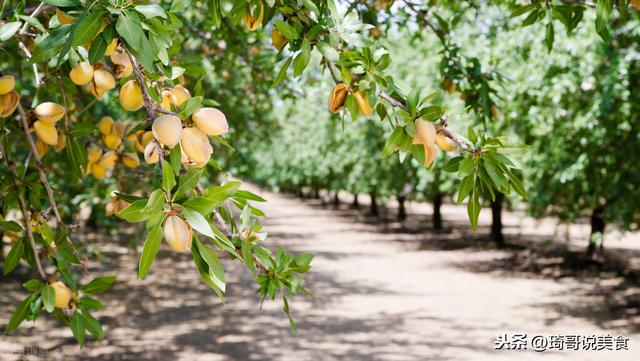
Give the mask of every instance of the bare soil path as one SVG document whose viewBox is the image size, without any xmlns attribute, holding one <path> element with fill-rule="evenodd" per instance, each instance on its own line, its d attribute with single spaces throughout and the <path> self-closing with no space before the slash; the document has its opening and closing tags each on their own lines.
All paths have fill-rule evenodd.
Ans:
<svg viewBox="0 0 640 361">
<path fill-rule="evenodd" d="M 315 293 L 315 300 L 299 296 L 291 305 L 300 330 L 296 337 L 291 334 L 279 302 L 266 302 L 262 312 L 247 271 L 226 261 L 228 285 L 227 305 L 221 305 L 212 291 L 201 283 L 188 255 L 178 255 L 163 249 L 146 281 L 137 280 L 135 274 L 136 258 L 126 246 L 136 234 L 102 240 L 107 261 L 104 266 L 94 265 L 93 274 L 117 274 L 119 278 L 112 291 L 102 297 L 106 308 L 96 314 L 105 325 L 107 337 L 101 341 L 91 340 L 81 352 L 69 332 L 45 317 L 37 322 L 24 324 L 13 334 L 0 336 L 0 360 L 43 359 L 22 357 L 10 353 L 26 346 L 37 346 L 47 352 L 46 360 L 320 360 L 404 360 L 640 360 L 639 290 L 614 272 L 602 280 L 555 273 L 554 268 L 544 266 L 561 262 L 554 256 L 533 258 L 525 251 L 510 250 L 504 251 L 478 246 L 476 237 L 457 229 L 464 219 L 448 219 L 447 224 L 455 228 L 442 234 L 411 229 L 398 233 L 393 224 L 375 224 L 357 211 L 324 208 L 316 201 L 301 201 L 290 196 L 268 193 L 266 229 L 270 234 L 271 246 L 283 245 L 292 252 L 315 252 L 316 256 L 306 285 Z M 536 334 L 623 335 L 630 337 L 629 351 L 513 351 L 492 349 L 496 333 Z M 0 326 L 4 327 L 16 302 L 25 295 L 16 283 L 3 280 L 0 284 Z M 540 272 L 533 272 L 529 263 L 540 264 Z M 420 223 L 425 219 L 410 215 Z"/>
</svg>

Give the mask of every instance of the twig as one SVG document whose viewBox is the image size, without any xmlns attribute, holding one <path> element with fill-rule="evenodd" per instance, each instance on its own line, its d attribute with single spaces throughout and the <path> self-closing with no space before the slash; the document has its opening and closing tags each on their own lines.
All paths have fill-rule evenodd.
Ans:
<svg viewBox="0 0 640 361">
<path fill-rule="evenodd" d="M 29 242 L 33 252 L 37 270 L 43 280 L 47 281 L 47 276 L 41 264 L 31 227 L 31 214 L 27 207 L 23 193 L 19 189 L 20 184 L 16 172 L 15 164 L 9 160 L 7 151 L 2 143 L 0 141 L 0 151 L 11 174 L 18 194 L 18 200 L 22 215 L 23 215 L 23 221 Z"/>
</svg>

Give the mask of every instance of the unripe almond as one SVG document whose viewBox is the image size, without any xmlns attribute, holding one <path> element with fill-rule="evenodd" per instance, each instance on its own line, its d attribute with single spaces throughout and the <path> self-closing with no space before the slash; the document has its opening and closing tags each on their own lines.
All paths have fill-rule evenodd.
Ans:
<svg viewBox="0 0 640 361">
<path fill-rule="evenodd" d="M 6 94 L 10 92 L 14 89 L 15 85 L 15 79 L 13 76 L 9 75 L 3 75 L 5 76 L 0 76 L 0 95 L 2 95 Z"/>
<path fill-rule="evenodd" d="M 0 117 L 4 118 L 10 116 L 16 109 L 19 102 L 19 94 L 15 91 L 11 91 L 6 94 L 0 95 Z"/>
<path fill-rule="evenodd" d="M 144 104 L 144 102 L 141 89 L 138 84 L 136 80 L 130 80 L 121 87 L 119 96 L 120 102 L 123 108 L 129 111 L 135 111 L 141 108 Z"/>
<path fill-rule="evenodd" d="M 172 215 L 166 218 L 163 228 L 164 237 L 168 244 L 174 251 L 181 252 L 185 252 L 191 248 L 192 236 L 192 231 L 189 225 L 179 217 L 175 215 Z"/>
<path fill-rule="evenodd" d="M 75 22 L 75 18 L 67 15 L 63 12 L 60 9 L 56 8 L 56 16 L 58 20 L 58 22 L 62 25 L 72 24 Z"/>
<path fill-rule="evenodd" d="M 35 141 L 36 150 L 40 158 L 41 157 L 42 158 L 46 153 L 48 149 L 48 145 L 44 143 L 38 138 L 36 138 Z"/>
<path fill-rule="evenodd" d="M 176 107 L 180 107 L 180 105 L 186 101 L 191 98 L 191 96 L 188 90 L 181 85 L 177 85 L 172 88 L 171 93 L 171 98 L 172 102 Z"/>
<path fill-rule="evenodd" d="M 455 150 L 457 148 L 457 144 L 451 139 L 442 134 L 443 133 L 438 132 L 435 139 L 435 144 L 442 150 L 446 152 L 450 152 Z"/>
<path fill-rule="evenodd" d="M 257 17 L 254 17 L 252 13 L 249 8 L 246 12 L 243 19 L 246 26 L 248 30 L 253 31 L 254 31 L 261 27 L 263 18 L 264 16 L 264 5 L 262 1 L 260 1 L 260 11 Z"/>
<path fill-rule="evenodd" d="M 85 85 L 89 83 L 93 79 L 93 75 L 94 71 L 93 66 L 87 61 L 78 63 L 76 66 L 75 65 L 69 74 L 69 76 L 72 82 L 77 85 Z"/>
<path fill-rule="evenodd" d="M 422 144 L 426 146 L 430 146 L 434 144 L 436 136 L 436 130 L 434 125 L 430 122 L 425 121 L 420 118 L 415 121 L 415 126 L 416 132 L 413 138 L 413 144 Z"/>
<path fill-rule="evenodd" d="M 97 145 L 93 144 L 87 148 L 87 154 L 88 162 L 91 163 L 96 163 L 98 162 L 102 155 L 102 150 Z"/>
<path fill-rule="evenodd" d="M 51 284 L 51 286 L 54 290 L 55 296 L 55 307 L 64 308 L 68 307 L 70 301 L 72 296 L 72 292 L 63 282 L 58 281 Z"/>
<path fill-rule="evenodd" d="M 104 69 L 98 69 L 94 71 L 93 77 L 95 85 L 98 89 L 103 90 L 109 90 L 115 88 L 116 84 L 116 80 L 110 72 Z"/>
<path fill-rule="evenodd" d="M 117 136 L 116 134 L 112 133 L 111 134 L 103 135 L 102 139 L 106 147 L 113 150 L 120 146 L 122 142 L 122 139 Z"/>
<path fill-rule="evenodd" d="M 356 91 L 355 93 L 354 91 L 354 96 L 359 107 L 360 113 L 360 114 L 364 116 L 368 116 L 372 115 L 372 109 L 369 103 L 369 101 L 368 97 L 366 93 L 364 94 L 360 91 Z"/>
<path fill-rule="evenodd" d="M 106 174 L 106 169 L 98 164 L 91 164 L 90 170 L 92 175 L 97 179 L 104 179 Z"/>
<path fill-rule="evenodd" d="M 179 143 L 183 135 L 182 122 L 177 116 L 164 114 L 155 119 L 152 126 L 153 135 L 156 140 L 169 148 L 172 148 Z"/>
<path fill-rule="evenodd" d="M 133 67 L 129 57 L 126 53 L 114 53 L 109 56 L 111 60 L 116 66 L 116 78 L 125 78 L 131 75 L 133 71 Z"/>
<path fill-rule="evenodd" d="M 112 129 L 113 127 L 114 121 L 111 117 L 107 116 L 103 116 L 100 120 L 97 125 L 99 132 L 104 135 L 107 135 L 112 133 Z"/>
<path fill-rule="evenodd" d="M 115 53 L 118 43 L 117 38 L 114 38 L 111 42 L 107 47 L 105 51 L 105 56 L 110 56 Z"/>
<path fill-rule="evenodd" d="M 50 145 L 56 145 L 58 138 L 58 133 L 53 123 L 38 120 L 40 121 L 35 122 L 33 126 L 36 134 L 39 139 L 44 143 Z"/>
<path fill-rule="evenodd" d="M 343 108 L 349 91 L 347 86 L 343 83 L 338 83 L 334 88 L 331 93 L 328 100 L 329 108 L 330 112 L 334 113 L 338 112 Z"/>
<path fill-rule="evenodd" d="M 215 108 L 205 107 L 197 110 L 192 116 L 192 120 L 198 129 L 208 135 L 218 136 L 228 133 L 228 124 L 224 113 Z"/>
<path fill-rule="evenodd" d="M 110 169 L 114 167 L 118 157 L 116 153 L 112 151 L 109 151 L 104 154 L 100 159 L 98 163 L 99 166 L 102 167 L 106 169 Z"/>
<path fill-rule="evenodd" d="M 189 128 L 185 128 L 183 137 L 180 143 L 183 151 L 193 163 L 205 163 L 209 161 L 213 150 L 208 138 L 205 134 L 196 128 L 191 127 Z"/>
<path fill-rule="evenodd" d="M 138 157 L 137 154 L 133 153 L 124 153 L 122 157 L 122 161 L 125 166 L 129 168 L 136 168 L 139 166 L 140 162 Z"/>
<path fill-rule="evenodd" d="M 144 153 L 144 157 L 145 161 L 147 164 L 151 164 L 158 163 L 159 159 L 158 148 L 154 142 L 150 142 L 145 146 Z"/>
<path fill-rule="evenodd" d="M 39 121 L 54 123 L 60 120 L 65 114 L 65 108 L 61 105 L 51 102 L 40 103 L 34 110 L 34 113 L 37 117 Z"/>
</svg>

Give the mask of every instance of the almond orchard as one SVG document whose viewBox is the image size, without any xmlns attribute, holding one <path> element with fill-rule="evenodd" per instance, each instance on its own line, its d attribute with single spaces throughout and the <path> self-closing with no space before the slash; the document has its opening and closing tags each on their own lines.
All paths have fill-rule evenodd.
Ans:
<svg viewBox="0 0 640 361">
<path fill-rule="evenodd" d="M 193 271 L 224 302 L 226 280 L 220 258 L 229 258 L 246 266 L 263 301 L 278 299 L 294 333 L 297 328 L 289 305 L 293 295 L 313 296 L 303 281 L 314 255 L 270 248 L 259 204 L 269 201 L 245 189 L 237 177 L 291 192 L 328 190 L 370 195 L 372 212 L 378 201 L 396 197 L 402 213 L 407 199 L 427 199 L 439 205 L 446 196 L 466 205 L 470 227 L 476 230 L 482 204 L 490 204 L 495 218 L 508 200 L 529 201 L 533 214 L 550 214 L 569 220 L 586 215 L 592 217 L 591 252 L 601 245 L 606 222 L 633 229 L 639 213 L 626 195 L 638 174 L 623 154 L 602 154 L 620 141 L 637 150 L 637 125 L 638 91 L 630 95 L 621 78 L 596 76 L 591 87 L 583 92 L 571 85 L 584 83 L 581 72 L 557 67 L 572 59 L 569 44 L 581 44 L 576 57 L 591 57 L 585 48 L 599 46 L 599 53 L 588 64 L 587 71 L 638 74 L 637 39 L 638 0 L 400 1 L 284 0 L 132 1 L 110 0 L 3 1 L 0 12 L 0 158 L 0 230 L 8 252 L 3 258 L 4 276 L 20 268 L 30 268 L 31 279 L 24 283 L 24 300 L 18 304 L 4 331 L 10 333 L 24 321 L 51 316 L 69 327 L 81 347 L 87 337 L 104 338 L 103 326 L 91 313 L 102 308 L 100 293 L 108 292 L 118 275 L 95 277 L 88 268 L 93 246 L 80 240 L 80 212 L 90 209 L 89 226 L 115 232 L 133 222 L 140 230 L 138 276 L 142 280 L 150 271 L 161 246 L 193 256 Z M 598 102 L 586 92 L 615 93 L 627 99 L 619 104 L 607 104 L 608 127 L 588 122 Z M 496 43 L 486 44 L 466 28 L 480 18 L 504 22 L 503 27 L 487 29 Z M 549 134 L 543 119 L 561 120 L 598 144 L 589 148 L 569 132 Z M 516 70 L 513 81 L 494 69 L 478 50 L 489 47 L 499 53 L 492 55 Z M 577 160 L 571 155 L 581 147 L 605 158 L 600 165 Z M 548 54 L 548 58 L 522 58 L 515 49 L 529 43 L 537 54 Z M 556 176 L 572 165 L 589 171 L 579 175 Z M 509 88 L 509 81 L 530 82 L 530 88 Z M 497 243 L 504 243 L 498 224 L 491 234 Z M 600 170 L 617 165 L 620 171 L 604 175 Z M 456 108 L 447 107 L 447 98 L 456 98 Z M 557 115 L 558 108 L 569 109 L 567 114 Z M 592 27 L 595 35 L 579 29 Z"/>
</svg>

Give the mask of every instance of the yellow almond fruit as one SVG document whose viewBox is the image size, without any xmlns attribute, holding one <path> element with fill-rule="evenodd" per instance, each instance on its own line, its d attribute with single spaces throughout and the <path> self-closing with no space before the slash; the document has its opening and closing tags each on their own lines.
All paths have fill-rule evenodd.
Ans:
<svg viewBox="0 0 640 361">
<path fill-rule="evenodd" d="M 59 133 L 57 141 L 57 143 L 53 146 L 56 151 L 59 151 L 65 148 L 66 144 L 66 137 L 63 133 Z"/>
<path fill-rule="evenodd" d="M 150 142 L 145 146 L 144 151 L 144 157 L 145 161 L 147 164 L 151 164 L 158 163 L 160 158 L 158 152 L 158 148 L 155 142 Z"/>
<path fill-rule="evenodd" d="M 125 78 L 131 75 L 133 71 L 133 67 L 129 57 L 126 53 L 114 53 L 109 56 L 111 60 L 116 66 L 116 78 Z"/>
<path fill-rule="evenodd" d="M 113 75 L 108 71 L 104 69 L 98 69 L 94 71 L 93 78 L 96 87 L 101 90 L 109 90 L 115 88 L 116 84 L 116 81 Z"/>
<path fill-rule="evenodd" d="M 104 168 L 106 169 L 110 169 L 114 167 L 118 159 L 118 157 L 116 153 L 112 151 L 109 151 L 104 154 L 100 159 L 98 163 L 99 166 Z"/>
<path fill-rule="evenodd" d="M 455 83 L 452 79 L 448 79 L 448 78 L 444 80 L 443 85 L 443 89 L 447 91 L 448 93 L 452 93 L 455 92 L 457 87 Z"/>
<path fill-rule="evenodd" d="M 62 25 L 72 24 L 75 22 L 75 18 L 67 15 L 63 12 L 60 9 L 56 8 L 56 16 L 58 20 L 58 22 Z"/>
<path fill-rule="evenodd" d="M 12 91 L 6 94 L 0 95 L 0 117 L 4 118 L 10 116 L 15 110 L 19 102 L 19 96 L 16 91 Z"/>
<path fill-rule="evenodd" d="M 113 127 L 114 121 L 111 117 L 107 116 L 103 116 L 99 121 L 97 125 L 99 132 L 104 135 L 107 135 L 112 133 L 112 129 Z"/>
<path fill-rule="evenodd" d="M 119 96 L 120 102 L 123 108 L 129 111 L 135 111 L 139 109 L 144 106 L 144 102 L 141 89 L 138 84 L 136 80 L 130 80 L 121 87 Z"/>
<path fill-rule="evenodd" d="M 34 113 L 37 117 L 39 121 L 42 121 L 52 123 L 59 121 L 65 114 L 65 108 L 61 105 L 51 102 L 40 103 L 34 110 Z"/>
<path fill-rule="evenodd" d="M 136 141 L 135 146 L 137 150 L 141 153 L 144 153 L 144 149 L 153 139 L 153 135 L 151 131 L 146 131 L 148 132 L 145 132 L 140 136 L 138 141 Z"/>
<path fill-rule="evenodd" d="M 55 124 L 40 120 L 35 122 L 33 126 L 36 134 L 39 139 L 44 143 L 50 145 L 56 145 L 58 138 L 58 133 L 54 125 Z"/>
<path fill-rule="evenodd" d="M 191 98 L 191 96 L 188 90 L 181 85 L 177 85 L 172 88 L 171 93 L 171 100 L 173 104 L 177 107 L 181 107 L 179 106 L 186 101 Z"/>
<path fill-rule="evenodd" d="M 69 74 L 69 76 L 72 82 L 77 85 L 85 85 L 89 83 L 93 79 L 93 75 L 94 71 L 93 66 L 87 61 L 78 63 L 76 66 L 75 65 Z"/>
<path fill-rule="evenodd" d="M 182 138 L 183 134 L 182 122 L 177 116 L 164 114 L 155 119 L 152 125 L 152 130 L 154 138 L 160 143 L 170 148 L 172 148 L 179 143 Z"/>
<path fill-rule="evenodd" d="M 117 48 L 118 42 L 116 38 L 114 38 L 107 47 L 105 51 L 105 56 L 110 56 L 115 53 L 115 52 Z"/>
<path fill-rule="evenodd" d="M 329 108 L 330 112 L 335 113 L 339 112 L 344 106 L 349 90 L 347 86 L 343 83 L 340 83 L 335 86 L 330 95 L 328 100 Z"/>
<path fill-rule="evenodd" d="M 15 79 L 13 76 L 9 75 L 3 75 L 5 76 L 0 76 L 0 95 L 4 95 L 14 90 L 15 85 Z"/>
<path fill-rule="evenodd" d="M 451 139 L 447 137 L 443 134 L 439 132 L 438 132 L 435 139 L 435 144 L 442 150 L 446 152 L 450 152 L 454 151 L 457 147 L 456 143 Z"/>
<path fill-rule="evenodd" d="M 121 139 L 125 139 L 124 138 L 127 132 L 127 125 L 125 122 L 121 121 L 116 121 L 113 126 L 112 133 L 117 136 Z"/>
<path fill-rule="evenodd" d="M 285 36 L 282 35 L 277 29 L 273 29 L 271 34 L 271 38 L 273 46 L 278 50 L 282 50 L 285 45 L 287 44 L 288 40 Z"/>
<path fill-rule="evenodd" d="M 262 1 L 260 1 L 260 10 L 258 16 L 255 18 L 250 8 L 246 11 L 243 19 L 246 27 L 249 31 L 254 31 L 261 27 L 264 14 L 264 5 Z"/>
<path fill-rule="evenodd" d="M 415 122 L 416 133 L 414 135 L 412 144 L 424 144 L 425 146 L 429 146 L 434 144 L 436 136 L 436 130 L 434 125 L 430 122 L 425 121 L 419 118 Z"/>
<path fill-rule="evenodd" d="M 51 284 L 51 286 L 54 290 L 55 296 L 55 307 L 60 308 L 67 308 L 72 297 L 72 291 L 63 283 L 58 281 Z"/>
<path fill-rule="evenodd" d="M 433 144 L 431 145 L 424 145 L 425 153 L 425 160 L 423 166 L 426 168 L 430 166 L 435 158 L 437 154 L 437 148 Z"/>
<path fill-rule="evenodd" d="M 213 153 L 213 149 L 206 135 L 196 128 L 191 127 L 184 129 L 184 134 L 180 143 L 183 151 L 193 163 L 205 163 L 209 161 L 212 153 Z"/>
<path fill-rule="evenodd" d="M 162 97 L 161 106 L 164 110 L 171 111 L 172 97 L 171 98 L 172 92 L 168 89 L 163 89 L 162 93 Z"/>
<path fill-rule="evenodd" d="M 90 168 L 91 172 L 92 175 L 97 179 L 104 179 L 106 174 L 106 169 L 98 164 L 92 164 Z"/>
<path fill-rule="evenodd" d="M 117 136 L 116 134 L 112 133 L 111 134 L 103 135 L 102 139 L 105 145 L 108 149 L 113 149 L 111 150 L 118 148 L 122 143 L 122 139 Z"/>
<path fill-rule="evenodd" d="M 97 163 L 101 157 L 103 152 L 101 148 L 94 144 L 91 144 L 87 149 L 87 154 L 88 162 L 91 163 Z"/>
<path fill-rule="evenodd" d="M 368 116 L 372 115 L 372 109 L 369 103 L 369 101 L 368 97 L 366 93 L 364 94 L 360 91 L 356 91 L 355 93 L 354 91 L 354 96 L 359 107 L 360 113 L 360 114 L 364 116 Z"/>
<path fill-rule="evenodd" d="M 221 111 L 215 108 L 209 107 L 205 107 L 199 109 L 192 114 L 192 120 L 198 129 L 208 135 L 219 136 L 228 133 L 228 125 L 225 114 Z"/>
<path fill-rule="evenodd" d="M 133 153 L 124 153 L 122 157 L 122 161 L 125 166 L 129 168 L 137 168 L 140 164 L 139 158 L 138 158 L 137 154 Z"/>
<path fill-rule="evenodd" d="M 41 141 L 39 138 L 36 138 L 35 141 L 36 150 L 37 152 L 39 157 L 41 158 L 45 155 L 47 151 L 49 146 Z"/>
<path fill-rule="evenodd" d="M 191 248 L 192 236 L 192 231 L 190 226 L 186 222 L 176 215 L 172 215 L 167 217 L 164 223 L 163 230 L 165 240 L 171 249 L 178 252 L 185 252 Z"/>
<path fill-rule="evenodd" d="M 108 92 L 108 89 L 105 89 L 97 87 L 96 83 L 92 81 L 89 85 L 89 89 L 92 94 L 99 100 L 102 99 L 103 95 L 107 92 Z"/>
<path fill-rule="evenodd" d="M 490 109 L 491 116 L 495 119 L 500 117 L 501 115 L 501 113 L 498 107 L 494 105 L 492 105 Z"/>
</svg>

